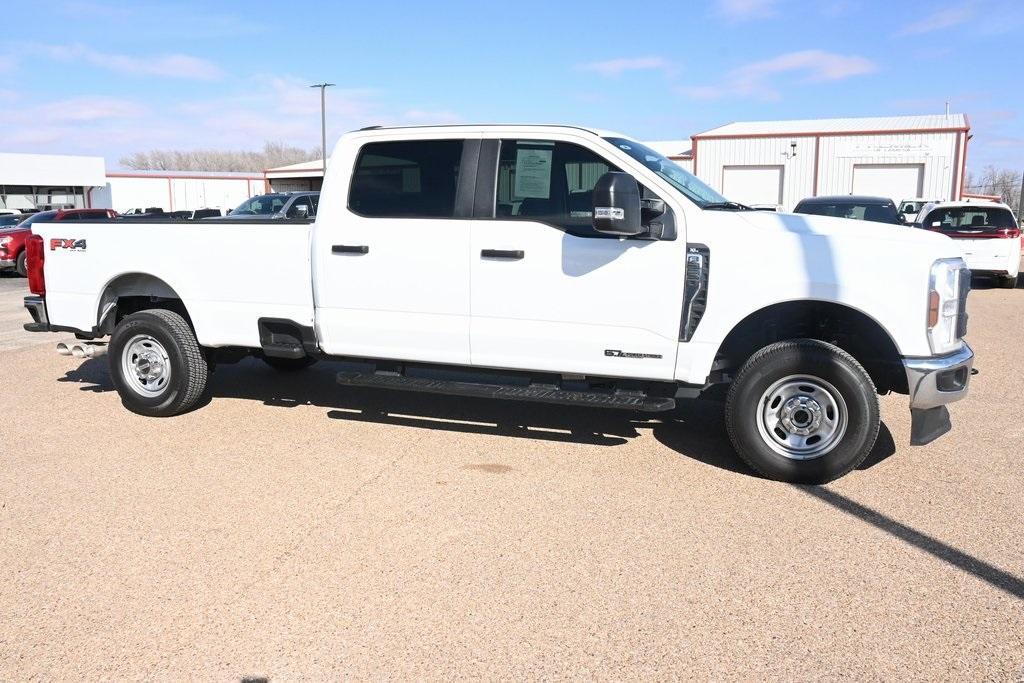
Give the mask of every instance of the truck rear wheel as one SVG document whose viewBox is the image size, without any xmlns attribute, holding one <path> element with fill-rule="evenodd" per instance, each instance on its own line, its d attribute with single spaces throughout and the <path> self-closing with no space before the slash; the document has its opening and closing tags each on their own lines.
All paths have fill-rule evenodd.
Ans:
<svg viewBox="0 0 1024 683">
<path fill-rule="evenodd" d="M 208 368 L 193 330 L 180 314 L 162 309 L 151 309 L 127 316 L 116 327 L 111 337 L 108 352 L 112 381 L 127 409 L 138 414 L 156 417 L 174 416 L 186 412 L 194 407 L 204 392 L 208 377 Z"/>
<path fill-rule="evenodd" d="M 838 347 L 821 341 L 802 339 L 772 344 L 755 353 L 741 368 L 730 388 L 726 402 L 726 423 L 730 439 L 741 458 L 755 470 L 772 479 L 800 484 L 821 484 L 843 476 L 863 462 L 875 444 L 880 424 L 877 394 L 870 376 L 854 358 Z"/>
</svg>

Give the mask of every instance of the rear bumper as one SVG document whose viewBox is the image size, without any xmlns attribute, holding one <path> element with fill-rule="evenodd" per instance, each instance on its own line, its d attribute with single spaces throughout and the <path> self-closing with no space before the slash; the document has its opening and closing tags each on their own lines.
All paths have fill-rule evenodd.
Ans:
<svg viewBox="0 0 1024 683">
<path fill-rule="evenodd" d="M 33 322 L 24 324 L 24 330 L 32 332 L 46 332 L 51 331 L 46 311 L 45 302 L 44 297 L 32 295 L 24 298 L 24 305 L 32 318 Z"/>
<path fill-rule="evenodd" d="M 961 399 L 966 395 L 973 367 L 974 355 L 970 347 L 965 343 L 962 349 L 946 356 L 902 359 L 907 375 L 912 418 L 911 433 L 911 445 L 923 445 L 929 443 L 951 430 L 951 423 L 946 405 Z"/>
</svg>

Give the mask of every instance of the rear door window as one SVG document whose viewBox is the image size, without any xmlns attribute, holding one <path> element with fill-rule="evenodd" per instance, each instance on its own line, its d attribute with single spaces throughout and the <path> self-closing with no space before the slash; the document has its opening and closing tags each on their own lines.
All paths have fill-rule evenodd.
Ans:
<svg viewBox="0 0 1024 683">
<path fill-rule="evenodd" d="M 369 143 L 363 146 L 357 159 L 351 181 L 348 204 L 351 211 L 359 215 L 369 217 L 440 218 L 454 217 L 463 140 L 415 140 Z"/>
</svg>

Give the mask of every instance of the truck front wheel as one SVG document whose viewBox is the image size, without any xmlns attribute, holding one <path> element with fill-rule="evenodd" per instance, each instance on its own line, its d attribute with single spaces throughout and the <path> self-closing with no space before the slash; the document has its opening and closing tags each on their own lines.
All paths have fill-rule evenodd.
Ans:
<svg viewBox="0 0 1024 683">
<path fill-rule="evenodd" d="M 874 384 L 864 368 L 850 355 L 836 346 L 816 340 L 802 339 L 772 344 L 755 353 L 738 372 L 726 398 L 726 422 L 730 440 L 741 458 L 755 470 L 772 479 L 800 484 L 821 484 L 843 476 L 863 462 L 873 447 L 880 425 L 878 400 Z"/>
<path fill-rule="evenodd" d="M 27 251 L 23 250 L 17 258 L 15 268 L 18 275 L 22 277 L 27 277 Z"/>
<path fill-rule="evenodd" d="M 108 352 L 112 380 L 126 409 L 141 415 L 157 417 L 173 416 L 186 412 L 195 406 L 205 390 L 208 377 L 208 367 L 192 329 L 182 316 L 172 311 L 161 309 L 152 309 L 128 315 L 116 327 L 111 337 Z"/>
</svg>

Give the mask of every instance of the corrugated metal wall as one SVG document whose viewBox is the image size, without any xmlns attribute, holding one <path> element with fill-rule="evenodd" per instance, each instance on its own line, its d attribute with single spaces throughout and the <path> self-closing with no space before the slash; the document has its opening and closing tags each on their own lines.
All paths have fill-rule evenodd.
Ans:
<svg viewBox="0 0 1024 683">
<path fill-rule="evenodd" d="M 908 133 L 877 135 L 816 136 L 721 139 L 697 139 L 696 144 L 696 176 L 721 192 L 725 167 L 748 166 L 783 166 L 783 210 L 791 210 L 800 199 L 816 195 L 849 194 L 853 188 L 853 169 L 856 164 L 924 164 L 923 192 L 926 197 L 943 200 L 955 197 L 959 190 L 959 168 L 964 150 L 964 133 Z M 819 145 L 818 154 L 817 187 L 815 187 L 815 145 Z M 962 139 L 958 153 L 957 146 L 958 136 Z"/>
</svg>

